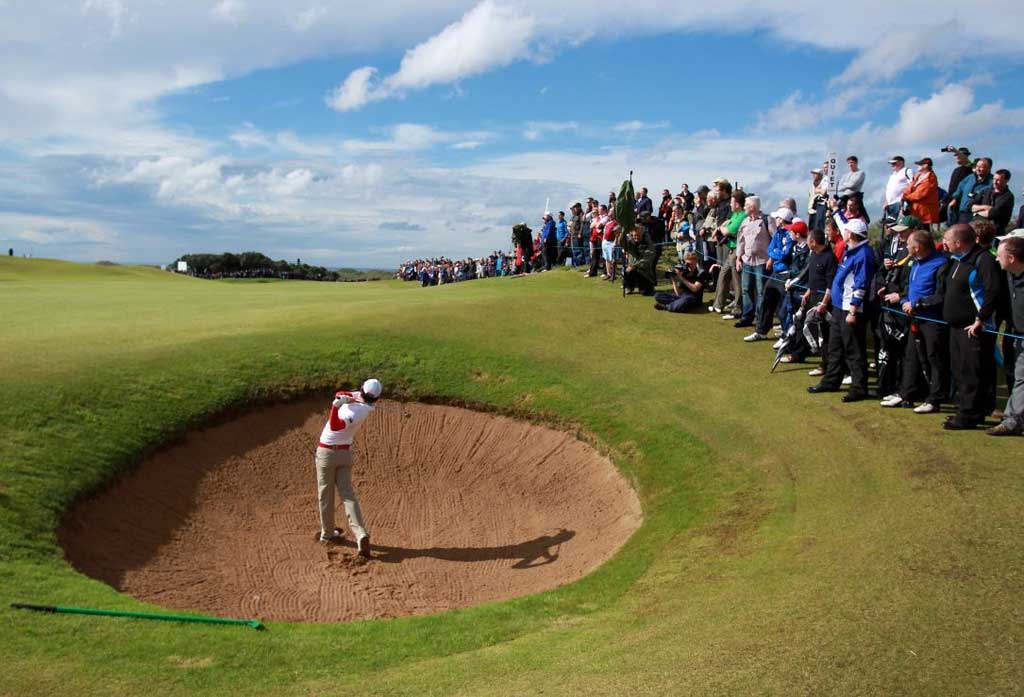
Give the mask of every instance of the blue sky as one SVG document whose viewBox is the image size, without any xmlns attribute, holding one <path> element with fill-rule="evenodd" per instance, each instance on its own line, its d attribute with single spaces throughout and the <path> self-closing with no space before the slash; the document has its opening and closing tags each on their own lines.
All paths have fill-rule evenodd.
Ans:
<svg viewBox="0 0 1024 697">
<path fill-rule="evenodd" d="M 832 10 L 824 23 L 819 3 L 724 0 L 712 6 L 655 0 L 630 13 L 614 2 L 460 1 L 375 3 L 355 16 L 343 1 L 305 0 L 287 5 L 240 0 L 175 3 L 175 7 L 125 0 L 85 0 L 47 7 L 21 0 L 0 1 L 0 49 L 8 66 L 0 80 L 0 247 L 55 258 L 168 263 L 182 253 L 252 250 L 329 265 L 390 266 L 421 255 L 475 256 L 507 245 L 511 223 L 538 220 L 547 198 L 556 211 L 579 197 L 603 195 L 633 169 L 638 183 L 654 190 L 726 176 L 773 200 L 804 194 L 808 172 L 829 151 L 858 153 L 868 173 L 868 195 L 881 197 L 889 155 L 934 156 L 942 179 L 953 165 L 937 151 L 946 144 L 967 145 L 1013 171 L 1023 160 L 1024 100 L 1018 94 L 1024 71 L 1024 9 L 991 3 L 866 3 Z"/>
</svg>

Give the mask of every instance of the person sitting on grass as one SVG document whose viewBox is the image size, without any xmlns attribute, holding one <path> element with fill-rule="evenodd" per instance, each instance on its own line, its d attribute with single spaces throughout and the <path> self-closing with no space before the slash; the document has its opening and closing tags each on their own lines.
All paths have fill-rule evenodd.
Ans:
<svg viewBox="0 0 1024 697">
<path fill-rule="evenodd" d="M 702 303 L 702 296 L 704 288 L 710 280 L 710 274 L 706 271 L 702 270 L 698 262 L 699 256 L 695 251 L 686 251 L 683 256 L 683 263 L 675 265 L 672 277 L 673 293 L 663 292 L 656 293 L 655 297 L 656 301 L 654 307 L 657 310 L 673 312 L 685 312 L 698 308 Z"/>
<path fill-rule="evenodd" d="M 623 274 L 623 283 L 627 293 L 631 294 L 638 291 L 645 296 L 653 295 L 656 282 L 656 264 L 657 256 L 655 246 L 645 234 L 645 228 L 638 223 L 628 235 L 621 235 L 619 245 L 625 253 L 627 258 Z"/>
</svg>

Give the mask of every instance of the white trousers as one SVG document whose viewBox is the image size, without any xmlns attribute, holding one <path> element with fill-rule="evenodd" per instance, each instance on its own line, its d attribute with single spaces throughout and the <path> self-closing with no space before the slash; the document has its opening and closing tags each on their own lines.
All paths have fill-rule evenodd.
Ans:
<svg viewBox="0 0 1024 697">
<path fill-rule="evenodd" d="M 316 451 L 315 462 L 317 478 L 319 507 L 322 535 L 330 535 L 335 527 L 335 489 L 337 489 L 343 501 L 350 530 L 356 541 L 367 535 L 363 522 L 360 507 L 351 484 L 352 450 L 334 450 L 318 447 Z"/>
</svg>

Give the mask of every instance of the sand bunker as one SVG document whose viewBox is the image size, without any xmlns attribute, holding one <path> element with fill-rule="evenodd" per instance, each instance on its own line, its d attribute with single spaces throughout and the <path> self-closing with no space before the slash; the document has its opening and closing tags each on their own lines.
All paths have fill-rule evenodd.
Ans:
<svg viewBox="0 0 1024 697">
<path fill-rule="evenodd" d="M 609 460 L 568 434 L 497 416 L 452 407 L 415 404 L 379 408 L 357 439 L 353 480 L 375 548 L 371 561 L 357 556 L 349 533 L 343 545 L 320 544 L 312 449 L 326 417 L 323 399 L 275 406 L 190 435 L 184 443 L 153 456 L 112 487 L 72 509 L 59 533 L 68 558 L 77 569 L 137 598 L 171 608 L 197 610 L 217 615 L 296 621 L 327 622 L 431 613 L 539 592 L 578 579 L 608 559 L 640 525 L 641 516 L 638 498 Z"/>
</svg>

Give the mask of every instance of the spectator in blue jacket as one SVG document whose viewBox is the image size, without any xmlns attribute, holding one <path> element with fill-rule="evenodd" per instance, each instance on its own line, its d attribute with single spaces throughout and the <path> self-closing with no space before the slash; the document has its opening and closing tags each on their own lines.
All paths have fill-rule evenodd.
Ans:
<svg viewBox="0 0 1024 697">
<path fill-rule="evenodd" d="M 888 396 L 880 402 L 883 407 L 914 408 L 915 413 L 922 414 L 937 412 L 941 403 L 948 392 L 948 327 L 941 320 L 945 278 L 948 260 L 944 254 L 937 252 L 930 232 L 926 230 L 913 230 L 907 241 L 907 249 L 910 259 L 909 281 L 906 293 L 900 300 L 901 311 L 910 317 L 910 336 L 904 348 L 903 371 L 899 392 Z M 923 403 L 915 407 L 914 400 L 923 393 L 927 395 Z"/>
<path fill-rule="evenodd" d="M 977 160 L 973 173 L 965 177 L 959 184 L 956 190 L 949 195 L 949 210 L 948 218 L 950 225 L 957 223 L 970 223 L 973 217 L 972 206 L 981 202 L 981 195 L 992 187 L 993 179 L 991 172 L 992 164 L 991 158 L 983 157 Z"/>
<path fill-rule="evenodd" d="M 807 388 L 809 393 L 837 392 L 846 373 L 852 377 L 851 390 L 842 398 L 843 403 L 861 401 L 867 397 L 868 385 L 866 344 L 868 320 L 865 314 L 871 283 L 875 275 L 877 265 L 874 253 L 867 241 L 867 226 L 861 218 L 854 218 L 843 224 L 843 235 L 846 245 L 843 259 L 834 278 L 831 290 L 832 303 L 831 328 L 828 347 L 829 361 L 828 369 L 819 384 Z"/>
<path fill-rule="evenodd" d="M 558 249 L 557 264 L 562 265 L 565 259 L 570 257 L 569 240 L 569 230 L 564 211 L 559 211 L 556 223 L 556 237 Z"/>
<path fill-rule="evenodd" d="M 777 313 L 783 332 L 788 328 L 786 313 L 789 304 L 785 302 L 787 292 L 785 285 L 790 276 L 789 267 L 792 260 L 794 241 L 790 233 L 790 226 L 794 219 L 794 214 L 791 208 L 783 206 L 771 214 L 775 224 L 775 229 L 769 242 L 765 270 L 770 275 L 766 284 L 755 333 L 744 339 L 750 341 L 757 341 L 757 337 L 766 338 L 773 324 L 773 320 Z"/>
<path fill-rule="evenodd" d="M 543 219 L 544 223 L 540 235 L 541 241 L 543 248 L 544 270 L 550 270 L 553 266 L 557 264 L 558 246 L 556 225 L 550 213 L 546 212 Z"/>
</svg>

